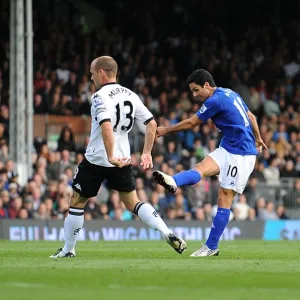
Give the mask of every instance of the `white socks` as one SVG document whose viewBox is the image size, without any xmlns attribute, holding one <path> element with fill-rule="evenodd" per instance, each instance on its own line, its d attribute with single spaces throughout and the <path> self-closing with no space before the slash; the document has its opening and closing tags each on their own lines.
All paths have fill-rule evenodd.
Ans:
<svg viewBox="0 0 300 300">
<path fill-rule="evenodd" d="M 72 207 L 71 206 L 69 210 L 69 214 L 66 218 L 64 222 L 64 226 L 65 244 L 62 250 L 66 253 L 71 252 L 75 254 L 75 247 L 78 235 L 83 226 L 84 220 L 84 209 Z"/>
<path fill-rule="evenodd" d="M 156 211 L 150 204 L 144 202 L 141 202 L 137 203 L 134 209 L 134 213 L 139 216 L 141 220 L 149 226 L 160 231 L 163 236 L 167 237 L 171 232 L 171 231 L 164 222 Z"/>
<path fill-rule="evenodd" d="M 65 244 L 62 250 L 66 253 L 71 252 L 75 254 L 75 247 L 78 235 L 83 226 L 84 222 L 84 209 L 77 208 L 73 207 L 70 207 L 69 214 L 66 218 L 64 222 L 64 226 Z M 161 233 L 165 238 L 172 232 L 167 226 L 156 211 L 150 204 L 144 202 L 140 202 L 136 204 L 134 209 L 134 213 L 139 216 L 142 221 L 149 226 L 161 232 Z"/>
</svg>

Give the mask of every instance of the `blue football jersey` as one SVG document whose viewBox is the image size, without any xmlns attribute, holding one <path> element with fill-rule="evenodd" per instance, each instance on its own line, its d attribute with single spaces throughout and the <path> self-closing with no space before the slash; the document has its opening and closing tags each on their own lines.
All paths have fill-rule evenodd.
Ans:
<svg viewBox="0 0 300 300">
<path fill-rule="evenodd" d="M 205 101 L 198 112 L 196 113 L 199 119 L 205 122 L 210 118 L 223 135 L 220 146 L 227 150 L 229 153 L 241 155 L 257 155 L 258 153 L 256 148 L 255 139 L 250 120 L 247 114 L 248 108 L 244 102 L 240 95 L 229 89 L 221 88 L 217 88 L 212 96 Z"/>
</svg>

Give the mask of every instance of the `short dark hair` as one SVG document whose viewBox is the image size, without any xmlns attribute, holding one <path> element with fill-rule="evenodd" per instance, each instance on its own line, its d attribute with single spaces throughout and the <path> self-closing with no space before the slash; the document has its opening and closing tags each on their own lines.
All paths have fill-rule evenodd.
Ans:
<svg viewBox="0 0 300 300">
<path fill-rule="evenodd" d="M 203 69 L 199 69 L 195 71 L 188 77 L 187 82 L 189 84 L 194 82 L 195 83 L 203 87 L 206 81 L 207 82 L 213 87 L 216 87 L 213 77 L 207 70 Z"/>
<path fill-rule="evenodd" d="M 98 69 L 103 69 L 106 73 L 109 78 L 116 76 L 116 75 L 118 71 L 118 67 L 117 63 L 112 57 L 108 56 L 102 56 L 95 59 L 95 69 L 97 73 L 100 70 Z"/>
</svg>

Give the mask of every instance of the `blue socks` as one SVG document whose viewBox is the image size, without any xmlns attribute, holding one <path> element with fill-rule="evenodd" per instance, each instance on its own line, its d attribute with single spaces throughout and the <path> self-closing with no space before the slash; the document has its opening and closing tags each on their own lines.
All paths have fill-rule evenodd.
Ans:
<svg viewBox="0 0 300 300">
<path fill-rule="evenodd" d="M 175 181 L 178 187 L 185 185 L 193 185 L 197 183 L 201 180 L 201 175 L 195 170 L 192 169 L 187 171 L 181 172 L 173 176 L 173 178 Z"/>
<path fill-rule="evenodd" d="M 213 250 L 218 248 L 218 243 L 222 234 L 223 234 L 224 230 L 227 225 L 229 221 L 230 213 L 230 209 L 222 208 L 218 208 L 216 216 L 214 217 L 211 229 L 210 234 L 206 243 L 206 244 L 208 248 Z"/>
<path fill-rule="evenodd" d="M 216 215 L 214 218 L 209 237 L 208 238 L 206 244 L 208 248 L 213 250 L 218 248 L 218 244 L 221 236 L 229 221 L 230 213 L 230 209 L 222 208 L 219 207 Z M 201 180 L 201 175 L 195 170 L 192 169 L 187 171 L 181 172 L 173 176 L 173 180 L 174 179 L 178 187 L 185 185 L 193 185 L 197 183 Z"/>
</svg>

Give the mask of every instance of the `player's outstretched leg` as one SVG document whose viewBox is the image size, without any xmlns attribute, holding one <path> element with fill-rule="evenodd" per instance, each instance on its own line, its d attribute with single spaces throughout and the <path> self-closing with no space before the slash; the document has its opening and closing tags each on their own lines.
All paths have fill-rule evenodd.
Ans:
<svg viewBox="0 0 300 300">
<path fill-rule="evenodd" d="M 73 206 L 70 206 L 68 215 L 65 219 L 64 224 L 64 231 L 65 243 L 63 247 L 57 250 L 54 254 L 49 257 L 52 258 L 76 257 L 75 246 L 77 241 L 78 235 L 83 226 L 84 222 L 84 208 L 77 207 Z M 82 202 L 84 206 L 87 199 L 80 196 L 77 192 L 73 191 L 73 195 L 71 201 L 71 205 Z"/>
<path fill-rule="evenodd" d="M 168 175 L 160 171 L 154 171 L 153 173 L 153 177 L 154 181 L 161 185 L 171 193 L 175 193 L 178 187 L 185 185 L 193 185 L 197 183 L 201 180 L 201 176 L 199 172 L 195 170 L 191 169 L 191 170 L 186 171 L 176 174 L 173 176 Z"/>
<path fill-rule="evenodd" d="M 181 254 L 187 249 L 187 245 L 185 241 L 179 237 L 169 229 L 165 223 L 153 207 L 148 203 L 140 202 L 136 194 L 136 190 L 131 192 L 120 192 L 120 197 L 128 209 L 130 210 L 135 214 L 140 217 L 141 221 L 153 228 L 161 232 L 162 235 L 170 246 L 177 252 Z"/>
<path fill-rule="evenodd" d="M 148 203 L 143 202 L 139 202 L 135 205 L 134 212 L 135 214 L 139 216 L 142 221 L 149 226 L 156 229 L 160 231 L 163 237 L 166 239 L 167 243 L 171 245 L 175 251 L 181 254 L 187 249 L 187 245 L 185 241 L 177 236 L 177 235 L 170 230 L 153 207 Z"/>
<path fill-rule="evenodd" d="M 196 165 L 194 169 L 192 169 L 178 173 L 173 176 L 168 175 L 160 171 L 153 171 L 153 177 L 154 181 L 161 185 L 171 193 L 175 193 L 178 187 L 186 185 L 193 185 L 199 182 L 202 178 L 219 174 L 220 170 L 218 165 L 213 158 L 207 155 L 204 160 Z"/>
<path fill-rule="evenodd" d="M 190 255 L 192 257 L 216 256 L 220 255 L 219 254 L 218 244 L 221 237 L 229 221 L 230 215 L 230 208 L 234 197 L 236 193 L 235 191 L 221 188 L 219 194 L 218 205 L 219 205 L 216 216 L 214 217 L 209 236 L 205 244 L 201 248 Z"/>
</svg>

